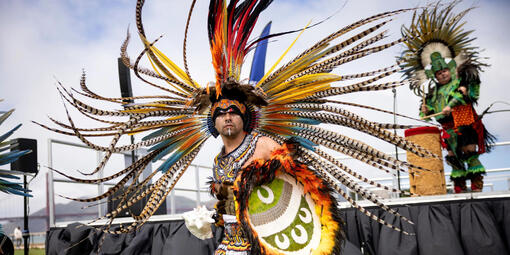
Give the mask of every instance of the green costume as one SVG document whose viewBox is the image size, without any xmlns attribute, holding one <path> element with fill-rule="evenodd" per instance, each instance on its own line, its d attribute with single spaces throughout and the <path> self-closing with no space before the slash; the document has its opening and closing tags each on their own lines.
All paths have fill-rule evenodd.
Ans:
<svg viewBox="0 0 510 255">
<path fill-rule="evenodd" d="M 438 3 L 434 6 L 414 15 L 411 26 L 402 28 L 402 34 L 410 39 L 405 42 L 407 48 L 399 58 L 404 69 L 404 77 L 411 80 L 410 87 L 416 95 L 420 96 L 427 111 L 419 113 L 422 117 L 434 114 L 434 118 L 443 126 L 442 144 L 454 154 L 446 156 L 446 161 L 452 168 L 451 178 L 454 182 L 456 192 L 466 191 L 465 178 L 471 178 L 472 190 L 478 191 L 482 189 L 483 183 L 481 174 L 485 173 L 485 169 L 478 159 L 479 154 L 489 151 L 493 137 L 486 131 L 479 117 L 473 107 L 479 97 L 480 85 L 479 72 L 487 65 L 481 62 L 478 53 L 478 48 L 470 45 L 473 39 L 468 37 L 472 31 L 463 31 L 461 19 L 472 9 L 465 10 L 457 14 L 452 13 L 457 2 L 453 2 L 444 7 Z M 452 113 L 446 114 L 440 114 L 446 107 L 450 107 Z M 450 72 L 450 80 L 445 79 L 445 70 Z M 472 146 L 465 146 L 477 144 L 477 150 L 473 150 Z M 465 95 L 459 88 L 465 87 Z"/>
<path fill-rule="evenodd" d="M 479 89 L 480 83 L 474 80 L 463 82 L 455 75 L 455 64 L 453 59 L 450 63 L 451 69 L 451 80 L 447 84 L 441 85 L 435 82 L 433 89 L 425 99 L 425 105 L 428 110 L 425 115 L 422 111 L 419 115 L 423 116 L 442 112 L 443 109 L 448 106 L 455 112 L 459 112 L 467 110 L 463 115 L 472 115 L 473 123 L 469 125 L 455 125 L 455 118 L 462 118 L 462 116 L 458 117 L 455 114 L 447 115 L 442 114 L 434 117 L 438 122 L 442 124 L 443 128 L 446 133 L 443 137 L 445 140 L 447 149 L 453 152 L 454 156 L 447 157 L 447 161 L 452 167 L 451 177 L 454 179 L 468 177 L 472 175 L 485 173 L 485 169 L 478 159 L 478 155 L 486 151 L 485 139 L 479 140 L 480 137 L 484 137 L 484 129 L 478 126 L 484 127 L 472 107 L 472 103 L 476 102 L 479 96 Z M 461 148 L 470 144 L 476 144 L 479 146 L 478 153 L 466 153 L 462 152 Z M 433 62 L 431 70 L 440 69 L 441 65 Z M 462 86 L 466 88 L 467 93 L 464 95 L 458 90 Z M 445 62 L 442 57 L 437 62 Z M 440 55 L 436 51 L 434 55 Z M 467 162 L 467 168 L 463 164 Z"/>
</svg>

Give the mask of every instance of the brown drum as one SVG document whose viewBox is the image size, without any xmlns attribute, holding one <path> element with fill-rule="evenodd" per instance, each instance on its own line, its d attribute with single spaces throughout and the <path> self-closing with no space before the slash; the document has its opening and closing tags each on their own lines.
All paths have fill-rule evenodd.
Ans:
<svg viewBox="0 0 510 255">
<path fill-rule="evenodd" d="M 412 153 L 408 151 L 407 154 L 407 161 L 412 164 L 418 166 L 431 170 L 432 171 L 421 171 L 411 168 L 409 173 L 410 181 L 410 191 L 415 194 L 422 195 L 435 195 L 446 194 L 446 187 L 443 163 L 443 161 L 435 158 L 424 158 Z M 440 130 L 436 127 L 418 127 L 420 128 L 406 129 L 405 134 L 406 140 L 411 141 L 423 147 L 442 158 L 442 151 L 440 139 Z"/>
</svg>

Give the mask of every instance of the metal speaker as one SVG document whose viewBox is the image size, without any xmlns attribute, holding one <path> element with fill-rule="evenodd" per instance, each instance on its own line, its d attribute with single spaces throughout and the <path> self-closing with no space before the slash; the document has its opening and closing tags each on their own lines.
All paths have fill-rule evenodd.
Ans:
<svg viewBox="0 0 510 255">
<path fill-rule="evenodd" d="M 11 170 L 29 173 L 38 173 L 37 158 L 37 140 L 33 139 L 22 138 L 12 139 L 11 143 L 16 145 L 10 150 L 31 150 L 32 152 L 22 156 L 17 160 L 11 163 Z"/>
</svg>

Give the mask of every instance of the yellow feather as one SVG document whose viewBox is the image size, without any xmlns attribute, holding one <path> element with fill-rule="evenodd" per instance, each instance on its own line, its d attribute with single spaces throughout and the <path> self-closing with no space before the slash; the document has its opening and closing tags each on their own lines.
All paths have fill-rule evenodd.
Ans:
<svg viewBox="0 0 510 255">
<path fill-rule="evenodd" d="M 175 120 L 185 118 L 189 117 L 188 116 L 180 115 L 178 116 L 170 117 L 165 120 Z"/>
<path fill-rule="evenodd" d="M 320 83 L 318 84 L 312 83 L 300 86 L 283 91 L 276 96 L 274 100 L 283 99 L 284 99 L 289 96 L 296 96 L 302 93 L 306 93 L 306 92 L 317 88 L 324 84 L 329 84 L 329 82 L 325 81 L 327 82 Z"/>
<path fill-rule="evenodd" d="M 329 83 L 328 83 L 318 86 L 310 86 L 310 88 L 303 90 L 299 90 L 299 92 L 295 93 L 288 94 L 288 95 L 271 100 L 273 102 L 271 103 L 283 104 L 303 99 L 314 94 L 314 93 L 326 90 L 330 87 Z"/>
<path fill-rule="evenodd" d="M 172 106 L 166 104 L 152 103 L 146 103 L 144 104 L 140 104 L 143 106 L 154 107 L 169 108 Z"/>
<path fill-rule="evenodd" d="M 196 88 L 198 87 L 198 85 L 192 81 L 190 79 L 185 72 L 181 69 L 165 55 L 155 47 L 153 45 L 151 48 L 156 55 L 161 59 L 163 63 L 167 65 L 175 74 L 189 85 L 190 85 Z"/>
<path fill-rule="evenodd" d="M 264 84 L 265 90 L 269 91 L 275 86 L 277 86 L 294 75 L 307 68 L 312 63 L 317 60 L 318 56 L 318 52 L 324 49 L 328 45 L 325 45 L 318 48 L 303 56 L 298 60 L 297 60 L 286 68 L 283 72 L 278 75 L 278 78 L 272 80 Z"/>
<path fill-rule="evenodd" d="M 270 89 L 266 92 L 268 95 L 272 95 L 277 93 L 283 90 L 288 88 L 290 86 L 299 86 L 299 84 L 303 84 L 319 80 L 325 80 L 327 79 L 333 81 L 337 81 L 341 79 L 341 76 L 335 75 L 336 74 L 324 73 L 320 73 L 316 74 L 312 74 L 306 75 L 303 76 L 290 81 L 281 83 L 277 85 Z"/>
<path fill-rule="evenodd" d="M 142 35 L 142 40 L 146 46 L 150 48 L 153 53 L 167 66 L 169 67 L 172 72 L 173 72 L 181 79 L 187 84 L 197 88 L 199 87 L 199 85 L 192 81 L 185 72 L 172 61 L 167 56 L 154 46 L 150 46 L 150 44 Z"/>
<path fill-rule="evenodd" d="M 166 108 L 146 108 L 142 109 L 135 109 L 125 110 L 121 110 L 121 112 L 132 113 L 146 113 L 154 111 L 163 110 L 161 111 L 169 110 Z"/>
<path fill-rule="evenodd" d="M 165 75 L 169 78 L 173 79 L 177 79 L 170 71 L 163 66 L 159 65 L 158 66 Z M 149 45 L 146 38 L 141 34 L 139 34 L 139 36 L 142 41 L 145 45 Z M 158 71 L 157 70 L 154 66 L 154 63 L 152 63 L 152 59 L 154 56 L 150 54 L 147 54 L 147 56 L 149 60 L 153 66 L 154 70 Z M 149 50 L 150 52 L 150 49 Z M 158 73 L 159 75 L 159 72 Z"/>
<path fill-rule="evenodd" d="M 305 30 L 306 29 L 307 29 L 311 22 L 311 19 L 306 26 L 302 30 L 291 44 L 280 57 L 276 62 L 270 69 L 257 84 L 256 86 L 258 87 L 266 80 L 269 75 L 269 74 L 273 72 L 273 71 L 279 63 L 293 46 L 295 43 Z"/>
<path fill-rule="evenodd" d="M 167 81 L 168 84 L 172 86 L 172 87 L 180 92 L 185 94 L 189 94 L 188 92 L 184 90 L 179 86 L 176 85 L 172 83 Z M 162 75 L 161 74 L 153 61 L 149 55 L 148 58 L 151 65 L 155 71 L 158 75 Z M 174 76 L 165 69 L 166 70 L 162 70 L 169 78 L 176 79 Z"/>
</svg>

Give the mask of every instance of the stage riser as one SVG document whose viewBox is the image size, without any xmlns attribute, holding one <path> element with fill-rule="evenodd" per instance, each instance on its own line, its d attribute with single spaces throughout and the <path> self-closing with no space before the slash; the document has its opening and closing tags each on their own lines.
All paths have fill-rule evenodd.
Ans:
<svg viewBox="0 0 510 255">
<path fill-rule="evenodd" d="M 365 254 L 382 255 L 405 255 L 476 254 L 493 255 L 510 254 L 510 198 L 501 198 L 461 200 L 403 205 L 393 205 L 392 208 L 413 221 L 415 225 L 404 223 L 378 208 L 368 208 L 369 211 L 389 223 L 415 234 L 408 236 L 377 223 L 353 208 L 342 209 L 343 218 L 345 222 L 344 228 L 348 239 L 343 255 L 360 254 L 361 248 Z M 149 222 L 133 233 L 118 235 L 108 235 L 103 246 L 103 251 L 108 254 L 167 254 L 183 254 L 198 255 L 213 254 L 218 242 L 221 238 L 222 230 L 214 227 L 215 238 L 207 240 L 200 240 L 193 236 L 186 228 L 182 219 L 172 221 Z M 84 241 L 69 250 L 66 254 L 92 254 L 102 236 L 100 232 L 90 233 L 94 230 L 90 227 L 76 228 L 78 224 L 72 224 L 64 228 L 51 228 L 47 235 L 46 246 L 46 254 L 55 254 L 84 239 Z"/>
</svg>

